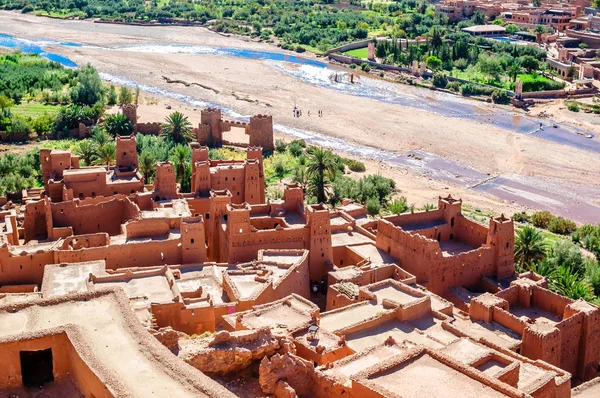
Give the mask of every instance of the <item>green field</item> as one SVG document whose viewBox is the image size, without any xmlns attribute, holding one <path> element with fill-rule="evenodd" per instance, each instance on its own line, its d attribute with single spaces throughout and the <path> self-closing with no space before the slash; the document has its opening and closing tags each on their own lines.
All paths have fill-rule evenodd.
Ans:
<svg viewBox="0 0 600 398">
<path fill-rule="evenodd" d="M 368 47 L 363 47 L 365 48 L 361 48 L 348 51 L 343 54 L 345 54 L 349 56 L 356 57 L 354 58 L 367 59 L 368 57 Z"/>
<path fill-rule="evenodd" d="M 41 116 L 45 113 L 52 115 L 56 114 L 59 110 L 59 106 L 53 105 L 48 105 L 42 104 L 38 102 L 26 102 L 16 105 L 10 108 L 12 113 L 26 118 L 29 117 L 33 119 L 37 118 Z"/>
</svg>

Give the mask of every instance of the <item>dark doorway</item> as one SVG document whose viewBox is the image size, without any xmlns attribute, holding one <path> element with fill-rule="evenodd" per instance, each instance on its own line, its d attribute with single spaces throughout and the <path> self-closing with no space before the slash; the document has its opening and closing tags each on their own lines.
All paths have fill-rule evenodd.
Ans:
<svg viewBox="0 0 600 398">
<path fill-rule="evenodd" d="M 38 387 L 46 383 L 54 380 L 53 370 L 52 349 L 45 349 L 47 350 L 31 351 L 20 351 L 21 371 L 23 383 L 27 387 Z"/>
</svg>

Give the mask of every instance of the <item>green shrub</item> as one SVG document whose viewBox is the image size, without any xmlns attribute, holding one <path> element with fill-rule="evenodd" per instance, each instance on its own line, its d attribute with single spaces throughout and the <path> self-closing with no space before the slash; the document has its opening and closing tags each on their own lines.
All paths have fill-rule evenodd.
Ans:
<svg viewBox="0 0 600 398">
<path fill-rule="evenodd" d="M 460 86 L 460 90 L 461 94 L 465 96 L 476 95 L 490 95 L 493 91 L 492 87 L 487 87 L 476 84 L 470 83 L 462 83 Z"/>
<path fill-rule="evenodd" d="M 512 217 L 514 221 L 519 222 L 529 222 L 530 220 L 530 216 L 526 214 L 528 213 L 522 212 L 518 213 L 514 213 Z"/>
<path fill-rule="evenodd" d="M 289 144 L 288 149 L 291 154 L 296 157 L 302 155 L 303 151 L 303 147 L 301 147 L 297 142 L 293 142 Z"/>
<path fill-rule="evenodd" d="M 275 143 L 275 150 L 278 152 L 285 152 L 287 148 L 287 144 L 284 140 L 278 139 Z"/>
<path fill-rule="evenodd" d="M 361 66 L 361 70 L 365 72 L 370 72 L 371 68 L 371 66 L 367 63 L 365 62 L 360 65 Z"/>
<path fill-rule="evenodd" d="M 448 84 L 448 78 L 446 74 L 438 72 L 434 73 L 432 81 L 433 81 L 433 85 L 436 87 L 445 88 Z"/>
<path fill-rule="evenodd" d="M 569 102 L 568 109 L 570 111 L 575 112 L 579 112 L 580 110 L 580 108 L 578 104 L 574 102 L 570 103 Z"/>
<path fill-rule="evenodd" d="M 531 222 L 532 222 L 534 226 L 545 229 L 548 228 L 549 223 L 556 217 L 551 213 L 547 211 L 540 211 L 532 214 L 531 218 Z"/>
<path fill-rule="evenodd" d="M 306 51 L 305 48 L 299 45 L 297 47 L 296 45 L 295 51 L 298 53 L 302 53 Z"/>
<path fill-rule="evenodd" d="M 378 215 L 381 209 L 381 206 L 379 200 L 375 197 L 373 197 L 366 200 L 366 209 L 368 214 L 372 216 Z"/>
<path fill-rule="evenodd" d="M 356 172 L 362 172 L 366 171 L 366 167 L 365 167 L 364 163 L 361 162 L 356 160 L 346 158 L 342 158 L 343 162 L 351 171 Z"/>
<path fill-rule="evenodd" d="M 508 104 L 510 101 L 510 97 L 506 91 L 501 89 L 497 89 L 493 91 L 491 96 L 494 103 L 501 104 Z"/>
<path fill-rule="evenodd" d="M 446 86 L 446 90 L 447 89 L 451 91 L 458 92 L 460 91 L 460 82 L 456 81 L 452 81 L 452 82 L 449 81 Z"/>
<path fill-rule="evenodd" d="M 284 176 L 286 171 L 285 166 L 285 164 L 282 159 L 277 159 L 273 165 L 275 173 L 280 178 Z"/>
<path fill-rule="evenodd" d="M 573 221 L 566 219 L 562 217 L 555 217 L 550 220 L 547 227 L 549 231 L 557 234 L 566 235 L 570 234 L 577 229 L 577 225 Z"/>
<path fill-rule="evenodd" d="M 387 205 L 388 210 L 392 213 L 395 214 L 400 214 L 405 212 L 409 210 L 409 206 L 407 202 L 407 198 L 405 197 L 400 197 L 400 198 L 390 201 Z"/>
</svg>

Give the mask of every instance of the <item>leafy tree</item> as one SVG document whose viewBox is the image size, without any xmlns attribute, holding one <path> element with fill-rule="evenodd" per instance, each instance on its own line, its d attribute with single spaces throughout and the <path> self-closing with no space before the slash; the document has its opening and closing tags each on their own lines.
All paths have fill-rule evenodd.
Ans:
<svg viewBox="0 0 600 398">
<path fill-rule="evenodd" d="M 511 78 L 513 82 L 515 82 L 517 78 L 517 77 L 522 71 L 522 67 L 521 62 L 519 59 L 515 59 L 511 64 L 509 64 L 507 71 L 508 74 Z"/>
<path fill-rule="evenodd" d="M 122 104 L 129 104 L 133 102 L 133 95 L 130 89 L 126 86 L 121 86 L 119 92 L 119 103 Z"/>
<path fill-rule="evenodd" d="M 91 166 L 96 152 L 96 147 L 93 141 L 89 139 L 85 139 L 80 141 L 79 140 L 77 147 L 75 148 L 75 152 L 83 161 L 86 166 Z"/>
<path fill-rule="evenodd" d="M 381 207 L 379 200 L 377 198 L 373 197 L 374 198 L 369 198 L 366 202 L 366 209 L 368 214 L 372 216 L 379 214 Z"/>
<path fill-rule="evenodd" d="M 520 58 L 520 62 L 522 67 L 526 68 L 528 72 L 539 69 L 539 62 L 535 57 L 528 55 L 527 55 Z"/>
<path fill-rule="evenodd" d="M 487 76 L 488 76 L 488 80 L 498 80 L 500 75 L 503 71 L 503 69 L 499 59 L 497 57 L 486 54 L 481 54 L 478 59 L 477 67 L 479 68 L 480 72 Z"/>
<path fill-rule="evenodd" d="M 189 121 L 188 118 L 181 113 L 177 111 L 167 117 L 165 122 L 162 126 L 160 135 L 171 140 L 175 143 L 180 144 L 184 144 L 188 143 L 194 139 L 192 125 Z"/>
<path fill-rule="evenodd" d="M 542 233 L 538 230 L 530 226 L 526 226 L 518 231 L 515 241 L 515 261 L 522 267 L 530 270 L 533 263 L 545 258 L 546 252 L 545 254 L 546 247 Z"/>
<path fill-rule="evenodd" d="M 477 12 L 476 10 L 471 18 L 471 21 L 476 25 L 481 25 L 485 23 L 485 13 L 484 15 L 481 11 L 477 10 Z"/>
<path fill-rule="evenodd" d="M 185 145 L 180 144 L 172 149 L 170 159 L 173 163 L 176 171 L 177 178 L 183 188 L 185 176 L 185 168 L 187 164 L 191 158 L 191 153 L 189 147 Z"/>
<path fill-rule="evenodd" d="M 505 29 L 506 33 L 510 34 L 514 34 L 519 31 L 519 27 L 514 24 L 509 24 L 505 26 Z"/>
<path fill-rule="evenodd" d="M 405 212 L 409 210 L 409 206 L 407 202 L 407 198 L 405 197 L 401 197 L 389 202 L 387 205 L 388 210 L 394 214 L 400 214 Z"/>
<path fill-rule="evenodd" d="M 306 170 L 316 193 L 317 200 L 320 204 L 326 202 L 325 188 L 329 181 L 335 179 L 338 169 L 334 159 L 333 153 L 329 150 L 318 147 L 313 150 L 309 155 L 307 159 Z"/>
<path fill-rule="evenodd" d="M 429 56 L 426 60 L 426 64 L 429 69 L 434 70 L 434 71 L 439 69 L 442 65 L 442 61 L 438 57 L 431 55 L 433 56 Z"/>
<path fill-rule="evenodd" d="M 107 95 L 107 105 L 113 105 L 117 104 L 118 100 L 118 98 L 115 87 L 112 85 L 110 85 Z"/>
<path fill-rule="evenodd" d="M 77 72 L 77 79 L 79 84 L 71 89 L 71 99 L 75 104 L 92 105 L 99 101 L 103 98 L 103 93 L 104 89 L 100 78 L 96 70 L 89 64 Z"/>
<path fill-rule="evenodd" d="M 110 142 L 111 142 L 112 139 L 110 135 L 103 129 L 99 127 L 95 127 L 90 134 L 90 138 L 97 147 L 103 146 Z"/>
<path fill-rule="evenodd" d="M 434 54 L 438 54 L 439 49 L 442 47 L 443 43 L 442 33 L 440 29 L 438 27 L 434 27 L 432 31 L 432 35 L 430 43 L 431 48 Z"/>
<path fill-rule="evenodd" d="M 118 135 L 120 136 L 125 135 L 129 135 L 132 133 L 133 129 L 132 125 L 129 119 L 124 115 L 120 113 L 112 114 L 107 117 L 104 122 L 104 126 L 107 132 L 108 133 L 113 136 Z"/>
<path fill-rule="evenodd" d="M 96 152 L 93 157 L 93 163 L 97 165 L 104 165 L 104 164 L 108 167 L 115 162 L 116 156 L 116 147 L 115 142 L 111 141 L 99 146 L 96 150 Z"/>
<path fill-rule="evenodd" d="M 147 185 L 150 181 L 150 178 L 154 175 L 156 168 L 156 160 L 150 151 L 145 151 L 140 154 L 139 160 L 139 169 L 142 174 L 144 178 L 144 181 Z"/>
<path fill-rule="evenodd" d="M 532 3 L 532 6 L 536 7 L 540 7 L 541 5 L 541 0 L 532 0 L 531 5 Z"/>
</svg>

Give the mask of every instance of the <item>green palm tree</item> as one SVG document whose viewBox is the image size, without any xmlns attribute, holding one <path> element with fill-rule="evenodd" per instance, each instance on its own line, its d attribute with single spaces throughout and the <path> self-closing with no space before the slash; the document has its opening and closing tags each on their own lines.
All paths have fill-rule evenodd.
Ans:
<svg viewBox="0 0 600 398">
<path fill-rule="evenodd" d="M 186 144 L 194 139 L 192 124 L 189 122 L 188 118 L 181 113 L 176 111 L 167 117 L 161 129 L 161 136 L 170 139 L 174 142 L 180 144 Z"/>
<path fill-rule="evenodd" d="M 533 263 L 543 259 L 546 255 L 546 245 L 542 233 L 538 230 L 530 226 L 524 226 L 517 234 L 515 242 L 515 260 L 524 268 L 530 269 Z"/>
<path fill-rule="evenodd" d="M 124 115 L 119 113 L 110 115 L 106 118 L 104 122 L 104 126 L 107 132 L 108 133 L 113 136 L 118 135 L 130 135 L 133 130 L 132 125 L 129 119 Z"/>
<path fill-rule="evenodd" d="M 93 143 L 99 147 L 104 145 L 111 141 L 111 138 L 105 130 L 99 127 L 94 127 L 90 135 L 91 140 L 92 139 Z"/>
<path fill-rule="evenodd" d="M 173 162 L 175 168 L 178 180 L 182 187 L 185 174 L 185 168 L 187 163 L 191 161 L 189 152 L 189 148 L 183 145 L 177 145 L 171 152 L 170 160 Z"/>
<path fill-rule="evenodd" d="M 141 153 L 139 160 L 139 168 L 144 178 L 144 182 L 147 184 L 155 171 L 156 165 L 156 160 L 151 152 L 146 151 Z"/>
<path fill-rule="evenodd" d="M 102 165 L 106 164 L 108 168 L 109 165 L 115 161 L 116 155 L 116 144 L 112 141 L 98 147 L 95 154 L 93 158 L 93 163 L 97 165 Z"/>
<path fill-rule="evenodd" d="M 310 181 L 315 191 L 319 203 L 323 203 L 326 201 L 325 188 L 328 183 L 335 178 L 338 168 L 333 154 L 330 150 L 326 150 L 322 148 L 315 148 L 307 158 L 306 167 L 306 171 L 310 177 Z"/>
<path fill-rule="evenodd" d="M 576 299 L 582 298 L 586 300 L 592 299 L 594 295 L 594 291 L 589 282 L 585 280 L 574 270 L 567 266 L 560 266 L 555 272 L 553 276 L 549 281 L 549 289 L 569 298 Z"/>
<path fill-rule="evenodd" d="M 513 82 L 515 82 L 517 78 L 517 77 L 522 71 L 522 66 L 520 60 L 516 59 L 508 66 L 508 67 L 507 71 Z"/>
<path fill-rule="evenodd" d="M 92 161 L 95 153 L 96 152 L 96 148 L 93 141 L 89 139 L 84 139 L 79 142 L 75 150 L 75 152 L 84 162 L 86 166 L 92 165 Z"/>
</svg>

